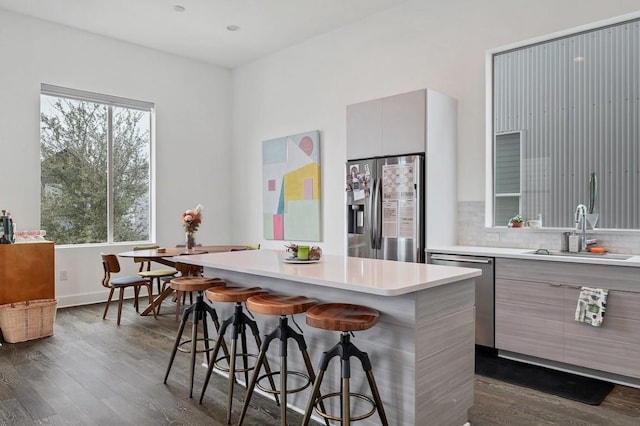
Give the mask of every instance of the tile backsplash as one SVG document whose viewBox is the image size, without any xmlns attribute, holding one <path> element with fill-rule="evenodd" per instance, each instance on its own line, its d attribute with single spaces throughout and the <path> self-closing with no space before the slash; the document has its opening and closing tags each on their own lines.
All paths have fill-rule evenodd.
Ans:
<svg viewBox="0 0 640 426">
<path fill-rule="evenodd" d="M 524 228 L 509 228 L 503 227 L 485 228 L 485 202 L 458 202 L 458 244 L 468 246 L 478 246 L 512 248 L 545 248 L 559 251 L 561 242 L 561 232 L 571 229 L 549 228 L 534 229 Z M 603 247 L 611 253 L 624 253 L 640 255 L 640 231 L 607 231 L 596 230 L 587 232 L 587 238 L 597 238 L 597 245 Z"/>
</svg>

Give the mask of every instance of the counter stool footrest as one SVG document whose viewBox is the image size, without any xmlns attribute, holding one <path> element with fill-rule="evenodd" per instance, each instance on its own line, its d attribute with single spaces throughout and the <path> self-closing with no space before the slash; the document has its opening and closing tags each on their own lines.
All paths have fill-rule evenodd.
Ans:
<svg viewBox="0 0 640 426">
<path fill-rule="evenodd" d="M 218 357 L 215 361 L 214 368 L 220 371 L 227 373 L 231 370 L 227 367 L 224 367 L 220 361 L 226 360 L 228 366 L 230 363 L 230 355 L 226 356 Z M 257 354 L 253 353 L 236 353 L 234 358 L 238 359 L 239 357 L 246 358 L 253 358 L 257 359 Z M 255 368 L 255 365 L 251 366 L 247 366 L 246 368 L 235 368 L 235 373 L 243 373 L 251 371 Z M 249 380 L 245 380 L 246 383 Z"/>
<path fill-rule="evenodd" d="M 268 388 L 260 383 L 265 379 L 269 379 L 272 383 L 274 376 L 278 376 L 282 373 L 279 371 L 273 371 L 273 372 L 266 374 L 260 376 L 256 381 L 256 387 L 257 387 L 264 392 L 276 395 L 280 394 L 282 390 L 275 388 Z M 313 383 L 309 375 L 303 372 L 299 371 L 293 371 L 289 370 L 286 375 L 294 375 L 303 378 L 305 383 L 297 388 L 290 388 L 287 386 L 286 390 L 286 394 L 291 394 L 299 392 L 309 387 Z"/>
<path fill-rule="evenodd" d="M 316 413 L 323 418 L 333 421 L 341 421 L 343 417 L 329 414 L 319 407 L 319 403 L 332 398 L 344 398 L 343 392 L 333 392 L 317 398 L 314 407 Z M 351 392 L 348 394 L 350 398 L 356 398 L 366 402 L 372 407 L 369 411 L 363 414 L 354 416 L 353 414 L 349 416 L 351 422 L 362 420 L 371 416 L 376 412 L 376 405 L 373 399 L 363 394 Z"/>
<path fill-rule="evenodd" d="M 191 338 L 186 340 L 182 340 L 178 346 L 178 351 L 185 353 L 191 353 L 192 351 L 191 346 L 183 347 L 191 343 L 192 342 Z M 198 353 L 202 353 L 209 352 L 214 348 L 206 348 L 206 347 L 203 349 L 198 349 L 196 348 L 195 352 Z M 203 342 L 203 344 L 206 339 L 209 343 L 215 342 L 215 339 L 207 338 L 208 339 L 202 338 L 197 338 L 197 342 Z"/>
</svg>

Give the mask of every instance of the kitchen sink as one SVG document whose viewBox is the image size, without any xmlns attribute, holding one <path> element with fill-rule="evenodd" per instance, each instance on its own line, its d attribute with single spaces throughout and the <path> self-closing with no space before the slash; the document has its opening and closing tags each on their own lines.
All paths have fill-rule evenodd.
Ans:
<svg viewBox="0 0 640 426">
<path fill-rule="evenodd" d="M 576 253 L 572 252 L 565 252 L 543 249 L 539 249 L 526 253 L 531 254 L 545 256 L 581 257 L 590 258 L 615 259 L 613 260 L 626 260 L 634 256 L 632 255 L 622 254 L 606 253 L 602 253 L 580 252 Z"/>
</svg>

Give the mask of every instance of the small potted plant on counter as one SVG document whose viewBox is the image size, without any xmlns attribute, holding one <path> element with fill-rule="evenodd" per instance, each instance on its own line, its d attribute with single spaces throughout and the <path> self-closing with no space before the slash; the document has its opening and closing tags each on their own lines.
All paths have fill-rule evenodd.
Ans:
<svg viewBox="0 0 640 426">
<path fill-rule="evenodd" d="M 523 219 L 521 215 L 517 215 L 515 216 L 509 220 L 508 227 L 517 228 L 521 228 L 523 225 L 524 220 Z"/>
</svg>

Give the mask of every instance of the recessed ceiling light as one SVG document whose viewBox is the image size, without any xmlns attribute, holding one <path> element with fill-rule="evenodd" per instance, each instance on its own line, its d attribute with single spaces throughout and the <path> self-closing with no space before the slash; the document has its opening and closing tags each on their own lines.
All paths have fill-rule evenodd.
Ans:
<svg viewBox="0 0 640 426">
<path fill-rule="evenodd" d="M 173 8 L 174 11 L 179 12 L 183 12 L 187 9 L 181 5 L 174 5 Z"/>
<path fill-rule="evenodd" d="M 239 26 L 235 25 L 229 25 L 225 28 L 229 31 L 233 31 L 231 32 L 239 30 Z"/>
</svg>

